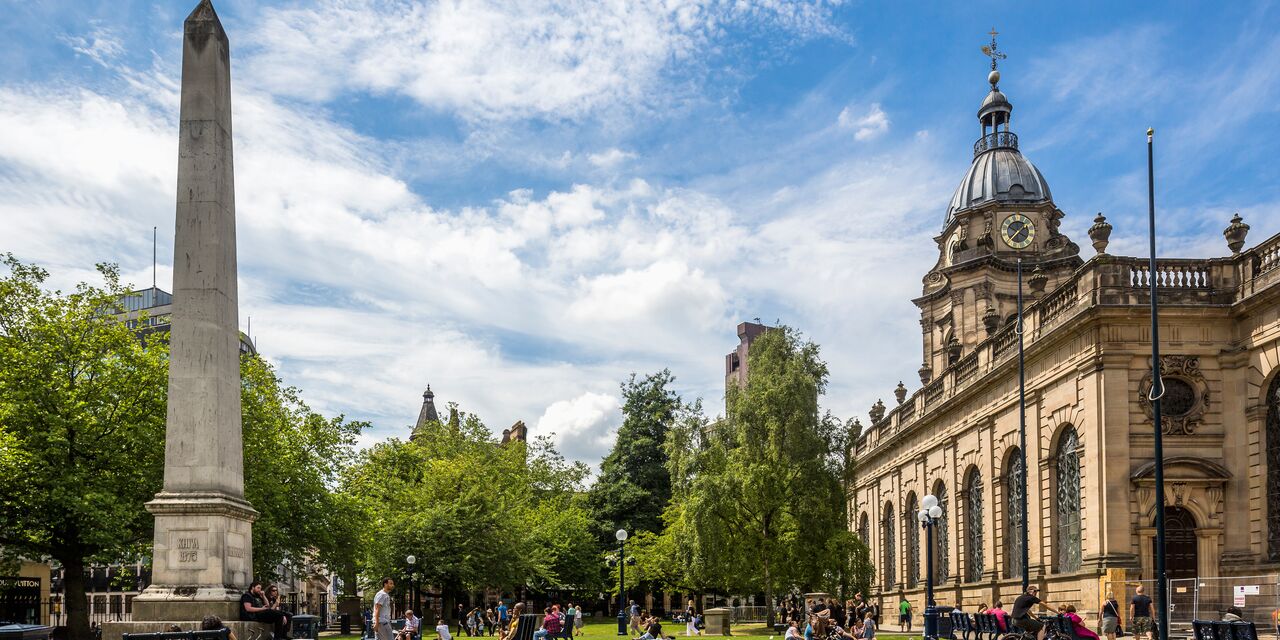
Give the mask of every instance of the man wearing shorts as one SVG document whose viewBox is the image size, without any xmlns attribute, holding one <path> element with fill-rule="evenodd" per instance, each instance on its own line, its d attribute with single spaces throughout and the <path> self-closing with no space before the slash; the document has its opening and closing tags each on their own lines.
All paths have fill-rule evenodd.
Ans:
<svg viewBox="0 0 1280 640">
<path fill-rule="evenodd" d="M 900 631 L 910 632 L 911 628 L 911 605 L 904 597 L 899 605 L 899 619 Z"/>
<path fill-rule="evenodd" d="M 1144 587 L 1140 585 L 1136 587 L 1135 594 L 1130 603 L 1130 619 L 1133 633 L 1136 639 L 1149 637 L 1152 630 L 1152 599 L 1144 594 Z"/>
<path fill-rule="evenodd" d="M 1038 598 L 1039 588 L 1032 584 L 1024 594 L 1020 595 L 1015 601 L 1011 614 L 1012 620 L 1015 626 L 1030 634 L 1034 634 L 1037 640 L 1044 640 L 1044 625 L 1034 614 L 1032 608 L 1036 606 L 1052 611 L 1052 605 Z"/>
</svg>

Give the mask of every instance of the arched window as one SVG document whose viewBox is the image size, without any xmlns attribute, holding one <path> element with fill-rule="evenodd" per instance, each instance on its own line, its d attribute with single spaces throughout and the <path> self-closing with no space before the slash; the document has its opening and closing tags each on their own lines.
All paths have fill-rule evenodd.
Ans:
<svg viewBox="0 0 1280 640">
<path fill-rule="evenodd" d="M 905 571 L 906 571 L 906 587 L 913 588 L 918 587 L 920 575 L 919 567 L 920 545 L 920 527 L 916 518 L 919 508 L 916 496 L 913 492 L 908 495 L 903 514 L 903 529 L 907 554 Z"/>
<path fill-rule="evenodd" d="M 870 547 L 870 537 L 869 518 L 866 512 L 863 512 L 860 517 L 858 529 L 858 534 L 864 544 Z"/>
<path fill-rule="evenodd" d="M 1280 561 L 1280 374 L 1277 374 L 1272 380 L 1265 398 L 1267 404 L 1266 435 L 1265 441 L 1266 445 L 1267 488 L 1268 559 L 1273 562 Z"/>
<path fill-rule="evenodd" d="M 892 503 L 885 503 L 882 520 L 883 524 L 882 531 L 883 569 L 884 585 L 886 589 L 892 589 L 896 582 L 896 555 L 895 542 L 896 538 L 894 509 Z"/>
<path fill-rule="evenodd" d="M 965 494 L 966 546 L 967 556 L 966 579 L 970 582 L 976 582 L 981 580 L 984 569 L 983 542 L 983 491 L 981 475 L 977 468 L 973 467 L 969 472 L 966 482 Z"/>
<path fill-rule="evenodd" d="M 1056 520 L 1055 533 L 1057 540 L 1057 571 L 1062 572 L 1070 572 L 1079 570 L 1081 563 L 1081 516 L 1080 512 L 1081 494 L 1079 447 L 1077 433 L 1074 427 L 1068 426 L 1061 435 L 1055 456 L 1056 469 L 1056 485 L 1055 510 Z"/>
<path fill-rule="evenodd" d="M 1003 481 L 1005 501 L 1004 554 L 1004 578 L 1020 577 L 1023 569 L 1023 533 L 1022 529 L 1023 517 L 1022 502 L 1025 490 L 1022 475 L 1022 453 L 1016 446 L 1007 458 Z"/>
<path fill-rule="evenodd" d="M 942 515 L 933 526 L 933 538 L 935 561 L 935 583 L 943 583 L 949 578 L 948 539 L 948 528 L 947 524 L 948 512 L 948 503 L 945 485 L 939 480 L 935 485 L 933 495 L 938 499 L 938 505 L 942 510 Z"/>
</svg>

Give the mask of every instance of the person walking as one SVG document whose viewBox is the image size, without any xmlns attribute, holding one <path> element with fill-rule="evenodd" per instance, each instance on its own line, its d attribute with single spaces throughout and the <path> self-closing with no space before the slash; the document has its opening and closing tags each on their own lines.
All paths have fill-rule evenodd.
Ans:
<svg viewBox="0 0 1280 640">
<path fill-rule="evenodd" d="M 1101 606 L 1100 621 L 1100 631 L 1106 636 L 1107 640 L 1115 640 L 1121 623 L 1119 616 L 1119 606 L 1112 591 L 1107 591 L 1105 599 Z"/>
<path fill-rule="evenodd" d="M 694 620 L 694 616 L 696 612 L 695 607 L 694 599 L 689 599 L 685 610 L 686 626 L 686 637 L 691 636 L 698 635 L 698 631 L 695 627 Z"/>
<path fill-rule="evenodd" d="M 1135 594 L 1131 600 L 1129 609 L 1131 625 L 1135 640 L 1143 640 L 1149 637 L 1152 631 L 1152 599 L 1144 593 L 1144 587 L 1140 585 L 1135 588 Z"/>
<path fill-rule="evenodd" d="M 912 619 L 912 608 L 910 602 L 904 597 L 899 604 L 899 621 L 900 631 L 905 632 L 910 632 Z"/>
<path fill-rule="evenodd" d="M 391 626 L 391 600 L 390 593 L 394 588 L 394 580 L 388 577 L 382 580 L 382 587 L 374 597 L 374 603 L 373 620 L 376 640 L 394 640 L 394 632 Z"/>
<path fill-rule="evenodd" d="M 576 620 L 579 612 L 572 602 L 568 602 L 565 612 L 565 622 L 563 632 L 566 639 L 570 640 L 573 639 Z"/>
<path fill-rule="evenodd" d="M 461 636 L 464 634 L 466 626 L 466 617 L 465 606 L 461 603 L 459 603 L 456 608 L 455 613 L 455 617 L 458 627 L 457 635 Z"/>
<path fill-rule="evenodd" d="M 507 633 L 509 625 L 508 609 L 504 600 L 499 600 L 498 606 L 496 612 L 498 617 L 499 635 L 504 635 Z"/>
</svg>

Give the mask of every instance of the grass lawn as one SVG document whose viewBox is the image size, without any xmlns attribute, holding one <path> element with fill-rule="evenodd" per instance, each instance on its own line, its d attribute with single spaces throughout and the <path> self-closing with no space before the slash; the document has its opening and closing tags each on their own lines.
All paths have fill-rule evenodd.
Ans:
<svg viewBox="0 0 1280 640">
<path fill-rule="evenodd" d="M 602 619 L 588 620 L 583 628 L 583 634 L 574 637 L 583 640 L 618 640 L 616 621 L 611 618 L 606 621 Z M 781 640 L 781 635 L 774 632 L 762 623 L 739 624 L 732 628 L 733 637 L 751 636 L 756 637 L 772 637 L 776 640 Z M 664 634 L 676 636 L 679 640 L 684 638 L 684 625 L 664 622 L 663 627 Z M 903 640 L 920 637 L 919 633 L 908 635 L 894 633 L 878 632 L 876 636 L 877 640 Z M 358 635 L 342 636 L 322 634 L 323 640 L 360 640 Z M 423 635 L 423 640 L 435 640 L 434 633 Z M 723 639 L 727 636 L 700 636 L 709 639 Z M 467 636 L 455 636 L 455 640 L 467 640 Z"/>
</svg>

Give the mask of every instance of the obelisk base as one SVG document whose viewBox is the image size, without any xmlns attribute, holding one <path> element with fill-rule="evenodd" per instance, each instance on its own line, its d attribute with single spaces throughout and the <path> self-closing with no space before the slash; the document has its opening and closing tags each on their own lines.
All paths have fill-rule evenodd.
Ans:
<svg viewBox="0 0 1280 640">
<path fill-rule="evenodd" d="M 207 615 L 217 615 L 225 621 L 239 620 L 239 600 L 252 580 L 252 522 L 258 515 L 245 500 L 218 493 L 191 493 L 161 493 L 145 506 L 155 517 L 152 584 L 133 600 L 133 620 L 141 622 L 167 622 L 185 620 L 200 620 Z"/>
</svg>

